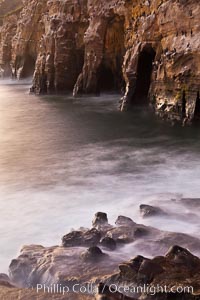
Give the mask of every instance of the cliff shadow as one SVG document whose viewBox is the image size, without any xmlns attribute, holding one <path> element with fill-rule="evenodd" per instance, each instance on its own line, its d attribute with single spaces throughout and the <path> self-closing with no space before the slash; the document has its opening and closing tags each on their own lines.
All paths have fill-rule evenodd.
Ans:
<svg viewBox="0 0 200 300">
<path fill-rule="evenodd" d="M 149 47 L 146 47 L 140 52 L 138 62 L 137 71 L 137 75 L 134 93 L 132 97 L 131 102 L 133 105 L 144 105 L 148 104 L 149 100 L 148 97 L 152 76 L 153 66 L 153 62 L 155 58 L 156 53 L 152 47 L 148 46 Z"/>
<path fill-rule="evenodd" d="M 34 58 L 30 55 L 27 55 L 25 58 L 25 59 L 21 75 L 21 78 L 25 78 L 32 77 L 35 69 L 35 62 L 36 62 Z"/>
<path fill-rule="evenodd" d="M 200 121 L 200 94 L 198 90 L 197 94 L 195 106 L 194 111 L 194 121 L 199 123 Z"/>
</svg>

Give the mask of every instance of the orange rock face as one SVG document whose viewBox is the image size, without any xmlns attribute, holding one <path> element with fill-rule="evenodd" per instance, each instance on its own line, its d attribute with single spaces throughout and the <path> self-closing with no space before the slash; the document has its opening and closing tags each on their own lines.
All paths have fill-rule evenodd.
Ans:
<svg viewBox="0 0 200 300">
<path fill-rule="evenodd" d="M 30 1 L 24 0 L 22 10 L 17 22 L 6 20 L 1 30 L 0 62 L 1 66 L 1 73 L 8 75 L 11 66 L 13 76 L 20 78 L 33 76 L 33 82 L 32 91 L 37 93 L 73 91 L 74 95 L 85 93 L 87 94 L 113 90 L 123 92 L 120 109 L 124 110 L 139 103 L 151 105 L 157 114 L 166 119 L 187 123 L 200 118 L 200 98 L 199 94 L 200 84 L 200 54 L 199 50 L 200 38 L 200 30 L 199 19 L 200 7 L 197 0 L 186 1 L 182 0 L 149 0 L 143 1 L 129 0 L 110 0 L 106 1 L 94 0 L 56 0 Z"/>
</svg>

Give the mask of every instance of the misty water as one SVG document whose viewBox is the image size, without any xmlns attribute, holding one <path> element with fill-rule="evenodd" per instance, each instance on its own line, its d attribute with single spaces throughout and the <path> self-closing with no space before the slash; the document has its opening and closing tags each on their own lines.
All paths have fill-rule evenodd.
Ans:
<svg viewBox="0 0 200 300">
<path fill-rule="evenodd" d="M 16 257 L 22 245 L 29 244 L 55 245 L 61 243 L 61 237 L 73 228 L 77 229 L 81 226 L 91 226 L 91 221 L 95 212 L 103 211 L 108 213 L 109 220 L 112 224 L 118 215 L 126 215 L 139 222 L 167 230 L 184 232 L 198 236 L 200 227 L 198 222 L 194 222 L 188 217 L 189 213 L 199 214 L 198 210 L 180 205 L 178 200 L 182 197 L 200 197 L 200 130 L 196 128 L 172 127 L 158 119 L 146 108 L 136 108 L 131 112 L 122 113 L 117 110 L 118 106 L 119 95 L 104 95 L 100 97 L 80 98 L 75 99 L 70 96 L 35 96 L 28 93 L 29 85 L 2 81 L 0 85 L 0 260 L 1 272 L 6 272 L 11 259 Z M 170 219 L 165 218 L 141 219 L 138 206 L 143 203 L 158 205 L 183 216 L 182 220 L 178 218 Z M 171 200 L 176 198 L 177 202 Z"/>
</svg>

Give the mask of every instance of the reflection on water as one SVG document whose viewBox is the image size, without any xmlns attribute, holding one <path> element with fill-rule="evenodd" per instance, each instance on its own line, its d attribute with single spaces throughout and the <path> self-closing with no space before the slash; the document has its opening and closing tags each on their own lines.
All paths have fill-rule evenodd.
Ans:
<svg viewBox="0 0 200 300">
<path fill-rule="evenodd" d="M 139 204 L 146 203 L 164 206 L 168 209 L 180 214 L 188 213 L 188 208 L 172 204 L 171 199 L 190 196 L 195 197 L 200 196 L 200 162 L 200 137 L 198 128 L 173 128 L 157 119 L 147 110 L 137 108 L 134 112 L 122 113 L 117 111 L 118 96 L 103 96 L 99 98 L 85 98 L 75 99 L 65 96 L 52 96 L 38 97 L 28 94 L 28 86 L 3 83 L 0 87 L 0 230 L 1 234 L 0 247 L 0 261 L 1 271 L 6 271 L 11 258 L 15 257 L 19 248 L 24 244 L 35 243 L 46 245 L 60 244 L 60 237 L 73 227 L 89 226 L 94 213 L 100 210 L 108 213 L 110 221 L 114 221 L 118 214 L 128 215 L 138 222 L 142 222 L 165 229 L 182 231 L 199 235 L 199 224 L 193 222 L 189 219 L 183 220 L 174 219 L 169 221 L 164 219 L 144 220 L 140 219 L 138 208 Z"/>
</svg>

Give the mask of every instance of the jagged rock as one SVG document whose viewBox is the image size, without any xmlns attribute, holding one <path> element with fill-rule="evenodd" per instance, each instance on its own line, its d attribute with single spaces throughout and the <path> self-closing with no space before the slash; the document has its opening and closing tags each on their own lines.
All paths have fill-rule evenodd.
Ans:
<svg viewBox="0 0 200 300">
<path fill-rule="evenodd" d="M 124 277 L 124 281 L 129 280 L 127 281 L 133 280 L 134 282 L 146 284 L 150 283 L 154 277 L 164 272 L 163 268 L 157 263 L 153 261 L 142 256 L 137 256 L 134 258 L 129 262 L 119 265 L 120 274 Z"/>
<path fill-rule="evenodd" d="M 141 205 L 140 206 L 140 212 L 143 218 L 155 216 L 158 216 L 167 215 L 161 208 L 148 205 L 143 204 Z"/>
<path fill-rule="evenodd" d="M 92 222 L 93 227 L 99 228 L 100 227 L 106 226 L 108 225 L 108 221 L 107 214 L 102 212 L 97 212 L 99 213 L 96 213 L 93 221 Z"/>
<path fill-rule="evenodd" d="M 93 228 L 91 230 L 85 231 L 73 231 L 62 238 L 62 243 L 63 247 L 73 247 L 78 246 L 89 247 L 96 246 L 99 242 L 101 238 L 101 234 L 97 229 Z"/>
<path fill-rule="evenodd" d="M 176 246 L 172 246 L 169 250 L 166 255 L 166 257 L 172 260 L 177 264 L 181 264 L 187 267 L 187 268 L 196 269 L 199 263 L 199 258 L 198 258 L 192 254 L 186 249 L 182 248 L 184 247 Z"/>
<path fill-rule="evenodd" d="M 126 283 L 127 286 L 133 284 L 137 286 L 148 284 L 149 288 L 160 287 L 165 287 L 165 292 L 160 295 L 159 291 L 155 290 L 155 294 L 150 296 L 150 295 L 143 293 L 137 295 L 138 298 L 141 294 L 143 299 L 171 299 L 169 297 L 171 290 L 170 290 L 173 286 L 174 292 L 174 299 L 179 299 L 180 293 L 175 291 L 178 287 L 190 287 L 189 293 L 181 294 L 184 299 L 197 299 L 194 297 L 200 295 L 200 259 L 193 255 L 186 249 L 179 246 L 173 246 L 167 253 L 165 256 L 158 256 L 152 259 L 150 259 L 140 256 L 136 257 L 132 260 L 119 265 L 119 273 L 113 275 L 105 280 L 108 282 L 117 281 L 120 286 Z"/>
</svg>

